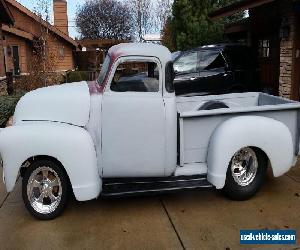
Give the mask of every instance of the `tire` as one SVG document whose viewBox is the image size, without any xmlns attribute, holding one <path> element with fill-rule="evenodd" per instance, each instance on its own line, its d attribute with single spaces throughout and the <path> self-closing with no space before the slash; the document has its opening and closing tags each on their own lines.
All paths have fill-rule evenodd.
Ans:
<svg viewBox="0 0 300 250">
<path fill-rule="evenodd" d="M 55 218 L 59 216 L 64 210 L 68 202 L 70 186 L 68 177 L 65 172 L 63 168 L 58 164 L 53 161 L 49 160 L 36 160 L 27 168 L 22 181 L 22 196 L 25 206 L 32 216 L 38 219 L 43 220 L 50 220 Z"/>
<path fill-rule="evenodd" d="M 225 103 L 217 101 L 209 101 L 205 103 L 197 110 L 211 110 L 225 108 L 229 108 Z"/>
<path fill-rule="evenodd" d="M 225 186 L 224 185 L 223 191 L 227 197 L 231 199 L 240 201 L 249 199 L 257 193 L 263 184 L 265 179 L 268 163 L 267 157 L 260 149 L 247 147 L 249 148 L 244 148 L 238 151 L 232 158 L 227 170 Z M 252 159 L 244 160 L 249 156 L 241 157 L 242 161 L 237 160 L 239 156 L 238 154 L 243 155 L 243 151 L 251 155 Z M 239 174 L 246 170 L 246 173 L 242 179 L 242 175 Z M 237 166 L 244 166 L 243 171 L 242 168 Z M 241 162 L 243 164 L 237 164 Z"/>
</svg>

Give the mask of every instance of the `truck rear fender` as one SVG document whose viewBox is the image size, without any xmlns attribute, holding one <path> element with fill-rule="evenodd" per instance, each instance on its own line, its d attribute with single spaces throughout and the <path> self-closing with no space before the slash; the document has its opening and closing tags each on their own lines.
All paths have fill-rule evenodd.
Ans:
<svg viewBox="0 0 300 250">
<path fill-rule="evenodd" d="M 208 167 L 208 180 L 218 189 L 223 188 L 225 184 L 227 168 L 234 154 L 242 148 L 247 147 L 255 147 L 261 149 L 267 156 L 271 164 L 274 176 L 277 177 L 282 175 L 288 171 L 293 164 L 294 160 L 294 149 L 292 136 L 287 126 L 276 120 L 269 118 L 257 116 L 241 116 L 233 118 L 227 120 L 217 127 L 212 136 L 209 144 L 207 161 Z"/>
<path fill-rule="evenodd" d="M 72 186 L 74 194 L 77 200 L 81 201 L 93 199 L 98 197 L 100 193 L 102 184 L 100 176 L 98 171 L 95 148 L 90 135 L 86 130 L 80 127 L 65 124 L 46 122 L 24 124 L 11 127 L 1 130 L 0 137 L 0 152 L 3 161 L 5 185 L 8 192 L 13 190 L 20 168 L 25 161 L 33 157 L 40 156 L 48 156 L 57 159 L 65 169 Z"/>
</svg>

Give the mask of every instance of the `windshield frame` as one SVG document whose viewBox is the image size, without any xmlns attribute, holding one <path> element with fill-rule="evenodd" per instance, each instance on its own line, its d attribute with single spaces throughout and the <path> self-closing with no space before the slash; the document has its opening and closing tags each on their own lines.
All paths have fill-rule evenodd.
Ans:
<svg viewBox="0 0 300 250">
<path fill-rule="evenodd" d="M 104 86 L 106 78 L 107 78 L 107 74 L 109 73 L 111 64 L 111 58 L 109 54 L 107 54 L 101 68 L 101 70 L 98 77 L 96 81 L 99 86 Z"/>
</svg>

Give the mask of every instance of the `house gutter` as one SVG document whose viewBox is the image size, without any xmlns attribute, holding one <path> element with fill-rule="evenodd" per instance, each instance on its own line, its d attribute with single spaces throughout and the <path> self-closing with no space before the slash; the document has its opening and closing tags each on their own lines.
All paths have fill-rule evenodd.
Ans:
<svg viewBox="0 0 300 250">
<path fill-rule="evenodd" d="M 209 16 L 211 20 L 216 20 L 221 18 L 224 17 L 230 16 L 239 12 L 247 10 L 272 2 L 276 1 L 274 0 L 242 0 L 244 1 L 240 1 L 228 6 L 226 6 L 222 8 L 217 10 L 210 13 Z"/>
</svg>

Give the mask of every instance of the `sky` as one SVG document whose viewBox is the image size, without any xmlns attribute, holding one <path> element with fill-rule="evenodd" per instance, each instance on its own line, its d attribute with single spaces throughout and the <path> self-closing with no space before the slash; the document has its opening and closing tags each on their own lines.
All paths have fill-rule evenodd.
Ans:
<svg viewBox="0 0 300 250">
<path fill-rule="evenodd" d="M 77 31 L 76 32 L 75 24 L 74 19 L 75 21 L 75 16 L 77 8 L 82 5 L 85 1 L 86 0 L 68 0 L 68 10 L 69 28 L 69 34 L 72 38 L 79 37 L 79 35 Z M 30 10 L 33 11 L 35 4 L 36 0 L 17 0 L 17 1 Z M 51 16 L 52 16 L 51 20 L 53 23 L 53 9 L 52 4 L 50 9 L 51 11 Z"/>
</svg>

